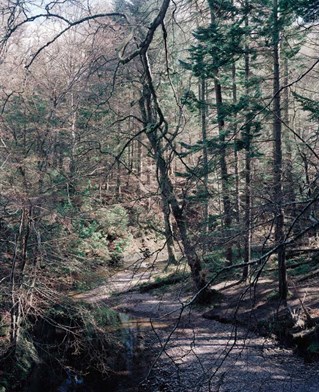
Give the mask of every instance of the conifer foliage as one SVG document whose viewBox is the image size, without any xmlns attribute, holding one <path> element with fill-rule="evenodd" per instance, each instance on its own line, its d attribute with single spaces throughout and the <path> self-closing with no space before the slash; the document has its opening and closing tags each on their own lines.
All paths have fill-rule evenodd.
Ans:
<svg viewBox="0 0 319 392">
<path fill-rule="evenodd" d="M 1 3 L 0 147 L 2 152 L 0 164 L 0 240 L 1 326 L 7 339 L 0 355 L 15 355 L 26 330 L 27 321 L 41 314 L 43 308 L 50 306 L 49 293 L 80 286 L 76 276 L 93 273 L 99 267 L 107 271 L 121 266 L 125 257 L 142 243 L 146 253 L 145 239 L 151 231 L 165 251 L 170 265 L 184 263 L 193 283 L 194 300 L 208 301 L 211 297 L 210 284 L 221 271 L 240 271 L 240 279 L 257 282 L 271 257 L 276 259 L 279 298 L 286 303 L 289 291 L 287 261 L 290 249 L 317 246 L 318 210 L 319 111 L 318 100 L 318 34 L 319 2 L 315 0 L 253 0 L 151 1 L 134 0 L 107 2 L 26 1 Z M 159 249 L 148 249 L 153 256 Z"/>
</svg>

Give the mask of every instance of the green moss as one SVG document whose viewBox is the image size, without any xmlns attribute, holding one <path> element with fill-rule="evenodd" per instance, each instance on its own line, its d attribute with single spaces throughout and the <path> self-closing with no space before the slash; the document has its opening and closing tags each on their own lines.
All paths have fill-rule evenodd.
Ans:
<svg viewBox="0 0 319 392">
<path fill-rule="evenodd" d="M 0 364 L 4 371 L 1 376 L 0 385 L 0 391 L 13 390 L 21 390 L 21 385 L 28 377 L 34 365 L 39 363 L 40 359 L 36 348 L 34 344 L 31 336 L 24 331 L 18 340 L 15 351 L 8 352 L 8 356 L 6 357 L 5 362 Z"/>
<path fill-rule="evenodd" d="M 310 272 L 311 272 L 312 268 L 311 265 L 307 264 L 303 264 L 299 266 L 291 270 L 290 270 L 289 274 L 293 276 L 299 276 L 304 275 Z"/>
<path fill-rule="evenodd" d="M 317 341 L 312 342 L 309 346 L 308 345 L 307 351 L 312 354 L 319 354 L 319 342 Z"/>
<path fill-rule="evenodd" d="M 183 271 L 179 271 L 181 272 L 175 272 L 171 274 L 163 276 L 159 276 L 154 279 L 154 281 L 143 283 L 138 287 L 141 292 L 145 292 L 153 290 L 167 290 L 167 286 L 176 284 L 188 278 L 189 274 Z"/>
</svg>

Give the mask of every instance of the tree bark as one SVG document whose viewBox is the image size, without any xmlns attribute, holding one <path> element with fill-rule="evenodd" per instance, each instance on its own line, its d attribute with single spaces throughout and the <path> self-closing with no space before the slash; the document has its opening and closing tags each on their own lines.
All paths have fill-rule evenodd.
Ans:
<svg viewBox="0 0 319 392">
<path fill-rule="evenodd" d="M 165 160 L 163 151 L 161 147 L 161 140 L 165 131 L 161 128 L 165 125 L 163 115 L 158 105 L 156 93 L 153 84 L 147 57 L 145 54 L 142 58 L 143 67 L 145 74 L 145 79 L 143 91 L 143 95 L 139 102 L 145 128 L 147 129 L 146 134 L 152 150 L 156 164 L 158 176 L 158 181 L 163 202 L 170 207 L 175 220 L 180 238 L 184 249 L 184 253 L 191 271 L 192 280 L 196 291 L 200 293 L 197 298 L 199 302 L 205 302 L 209 296 L 209 291 L 206 285 L 206 280 L 202 270 L 201 261 L 194 246 L 191 241 L 188 233 L 187 222 L 183 208 L 179 204 L 170 175 L 169 168 L 169 163 Z M 158 114 L 159 122 L 154 121 Z"/>
<path fill-rule="evenodd" d="M 152 149 L 156 158 L 156 162 L 159 173 L 158 179 L 162 196 L 171 208 L 180 236 L 186 258 L 191 270 L 191 276 L 197 291 L 203 290 L 199 298 L 200 299 L 205 299 L 207 291 L 202 289 L 206 286 L 205 278 L 201 271 L 201 261 L 196 251 L 189 238 L 186 219 L 184 214 L 184 210 L 179 206 L 178 200 L 175 194 L 173 185 L 168 173 L 169 166 L 163 157 L 158 144 L 158 139 L 155 131 L 146 133 L 152 147 Z"/>
<path fill-rule="evenodd" d="M 231 226 L 232 221 L 231 210 L 231 203 L 229 195 L 228 182 L 228 172 L 226 158 L 226 153 L 225 136 L 224 132 L 225 124 L 222 112 L 223 99 L 222 96 L 222 89 L 218 79 L 218 74 L 217 72 L 214 80 L 215 88 L 215 93 L 217 113 L 219 134 L 220 148 L 220 158 L 219 160 L 221 172 L 222 200 L 223 207 L 224 213 L 224 229 L 227 237 L 229 233 Z M 233 258 L 232 245 L 227 242 L 226 247 L 225 256 L 228 264 L 232 264 Z"/>
<path fill-rule="evenodd" d="M 205 78 L 201 78 L 199 86 L 200 113 L 201 115 L 201 123 L 202 139 L 203 147 L 202 151 L 203 155 L 203 180 L 204 190 L 206 194 L 204 201 L 203 226 L 203 254 L 205 254 L 207 250 L 207 238 L 209 230 L 209 209 L 208 186 L 208 180 L 209 176 L 208 161 L 207 135 L 207 107 L 206 103 L 207 93 L 207 82 Z"/>
<path fill-rule="evenodd" d="M 289 91 L 287 87 L 283 91 L 283 112 L 284 128 L 288 131 L 285 136 L 286 155 L 287 155 L 285 162 L 286 166 L 285 168 L 287 181 L 286 186 L 286 201 L 288 205 L 285 210 L 290 219 L 294 219 L 296 216 L 296 201 L 295 184 L 293 172 L 292 155 L 292 142 L 290 134 L 287 127 L 291 126 L 290 125 L 289 114 Z M 282 60 L 283 71 L 284 75 L 284 85 L 287 86 L 289 82 L 289 65 L 288 60 L 285 56 Z M 300 229 L 300 225 L 296 224 L 293 231 L 297 234 Z"/>
<path fill-rule="evenodd" d="M 240 172 L 239 163 L 239 155 L 235 144 L 234 151 L 234 160 L 235 182 L 236 197 L 235 202 L 235 218 L 238 225 L 239 225 L 240 221 L 240 179 L 239 170 Z M 232 96 L 234 105 L 238 104 L 237 103 L 237 91 L 236 68 L 236 62 L 232 66 Z M 234 139 L 235 141 L 238 137 L 237 116 L 235 112 L 234 118 L 235 122 L 234 127 Z M 238 249 L 240 254 L 240 244 L 238 241 Z"/>
<path fill-rule="evenodd" d="M 170 213 L 171 213 L 169 204 L 166 199 L 162 196 L 163 214 L 164 218 L 165 232 L 166 244 L 168 255 L 168 264 L 177 264 L 174 245 L 174 237 L 170 220 Z"/>
<path fill-rule="evenodd" d="M 273 161 L 274 197 L 273 195 L 275 218 L 275 238 L 276 244 L 284 243 L 284 223 L 283 200 L 282 175 L 282 133 L 281 110 L 280 76 L 279 53 L 279 33 L 278 0 L 273 0 L 273 93 L 274 97 L 273 106 L 273 136 L 274 142 L 273 157 Z M 280 299 L 286 302 L 288 291 L 286 266 L 285 253 L 285 248 L 283 244 L 278 249 L 277 255 L 278 259 L 279 291 Z"/>
<path fill-rule="evenodd" d="M 245 151 L 245 202 L 244 225 L 245 230 L 244 243 L 244 261 L 246 265 L 243 269 L 243 279 L 246 280 L 248 279 L 250 272 L 249 264 L 251 260 L 251 218 L 252 220 L 251 211 L 252 206 L 251 189 L 251 137 L 250 120 L 249 115 L 246 115 L 246 121 L 245 134 L 244 136 L 246 148 Z M 250 95 L 249 83 L 250 71 L 250 66 L 249 49 L 247 43 L 245 46 L 245 59 L 244 57 L 245 65 L 245 93 L 248 98 Z M 248 15 L 246 15 L 245 22 L 245 26 L 248 32 L 249 24 Z M 248 10 L 248 5 L 246 0 L 246 7 Z"/>
</svg>

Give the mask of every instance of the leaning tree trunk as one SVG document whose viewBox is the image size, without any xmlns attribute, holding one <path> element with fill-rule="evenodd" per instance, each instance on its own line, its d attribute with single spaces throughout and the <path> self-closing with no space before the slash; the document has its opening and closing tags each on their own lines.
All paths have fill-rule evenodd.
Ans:
<svg viewBox="0 0 319 392">
<path fill-rule="evenodd" d="M 177 264 L 174 245 L 174 237 L 170 220 L 170 212 L 171 214 L 170 207 L 168 201 L 163 196 L 162 199 L 163 213 L 164 219 L 165 235 L 167 251 L 168 253 L 168 265 L 173 264 Z"/>
<path fill-rule="evenodd" d="M 162 154 L 159 146 L 157 133 L 155 130 L 147 133 L 148 138 L 155 156 L 158 170 L 158 178 L 162 197 L 170 206 L 176 223 L 187 261 L 191 270 L 192 279 L 196 290 L 201 292 L 198 299 L 203 300 L 207 297 L 208 292 L 205 288 L 206 282 L 205 278 L 202 272 L 201 261 L 193 245 L 190 240 L 187 228 L 187 223 L 183 208 L 180 207 L 174 191 L 174 187 L 169 175 L 169 167 Z"/>
<path fill-rule="evenodd" d="M 205 301 L 209 295 L 209 290 L 206 286 L 206 281 L 205 276 L 202 272 L 201 260 L 197 253 L 195 248 L 190 239 L 184 210 L 179 204 L 169 172 L 170 167 L 163 154 L 162 143 L 163 134 L 165 130 L 161 128 L 166 126 L 163 115 L 157 101 L 157 97 L 154 88 L 147 56 L 146 54 L 142 56 L 142 63 L 145 74 L 145 78 L 143 94 L 139 102 L 144 125 L 146 129 L 146 134 L 150 144 L 157 167 L 159 184 L 162 200 L 170 206 L 178 231 L 183 248 L 185 256 L 191 271 L 191 275 L 194 286 L 198 294 L 197 300 L 201 302 Z M 160 118 L 158 122 L 155 121 L 157 115 Z"/>
</svg>

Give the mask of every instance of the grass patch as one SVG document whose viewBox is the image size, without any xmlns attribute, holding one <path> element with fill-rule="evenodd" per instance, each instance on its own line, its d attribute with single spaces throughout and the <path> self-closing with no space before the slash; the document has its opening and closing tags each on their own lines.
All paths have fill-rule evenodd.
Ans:
<svg viewBox="0 0 319 392">
<path fill-rule="evenodd" d="M 291 276 L 295 276 L 296 277 L 301 276 L 307 274 L 312 271 L 313 268 L 312 267 L 310 264 L 302 264 L 297 267 L 290 270 L 289 273 Z"/>
</svg>

